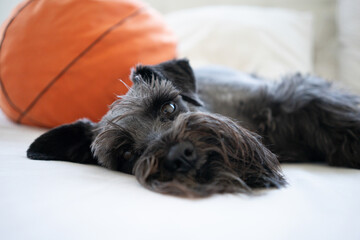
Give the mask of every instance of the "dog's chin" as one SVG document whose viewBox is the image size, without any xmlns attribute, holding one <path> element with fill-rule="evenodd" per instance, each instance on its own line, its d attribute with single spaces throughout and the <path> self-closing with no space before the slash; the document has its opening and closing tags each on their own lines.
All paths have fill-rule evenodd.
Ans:
<svg viewBox="0 0 360 240">
<path fill-rule="evenodd" d="M 246 193 L 250 193 L 251 189 L 244 181 L 240 179 L 236 172 L 235 172 L 230 169 L 226 169 L 219 164 L 214 164 L 216 161 L 211 164 L 205 163 L 201 169 L 197 170 L 193 169 L 186 173 L 174 172 L 170 172 L 162 168 L 157 168 L 160 161 L 153 157 L 139 159 L 134 168 L 134 173 L 138 181 L 145 187 L 156 192 L 189 198 L 196 198 L 207 197 L 216 193 L 235 193 L 239 192 Z M 209 165 L 213 165 L 211 169 Z"/>
<path fill-rule="evenodd" d="M 255 188 L 281 187 L 286 183 L 281 172 L 279 163 L 275 155 L 272 153 L 259 141 L 258 136 L 246 130 L 233 121 L 222 116 L 212 114 L 196 113 L 188 113 L 180 115 L 175 121 L 174 127 L 166 133 L 159 139 L 151 144 L 136 163 L 133 169 L 133 173 L 142 185 L 151 190 L 162 193 L 191 198 L 206 197 L 216 193 L 250 193 Z M 186 172 L 168 171 L 164 166 L 164 160 L 167 155 L 167 151 L 172 145 L 183 141 L 187 141 L 193 144 L 198 157 L 190 170 Z"/>
</svg>

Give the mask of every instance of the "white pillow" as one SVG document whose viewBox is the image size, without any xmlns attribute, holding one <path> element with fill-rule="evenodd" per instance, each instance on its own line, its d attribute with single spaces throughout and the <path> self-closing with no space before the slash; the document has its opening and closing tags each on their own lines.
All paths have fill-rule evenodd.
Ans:
<svg viewBox="0 0 360 240">
<path fill-rule="evenodd" d="M 221 64 L 247 72 L 253 72 L 268 77 L 274 77 L 294 71 L 311 72 L 313 68 L 313 52 L 312 19 L 309 13 L 290 10 L 240 6 L 213 6 L 177 11 L 165 15 L 166 21 L 175 32 L 179 40 L 179 57 L 185 57 L 189 58 L 193 66 L 200 66 L 210 64 Z"/>
</svg>

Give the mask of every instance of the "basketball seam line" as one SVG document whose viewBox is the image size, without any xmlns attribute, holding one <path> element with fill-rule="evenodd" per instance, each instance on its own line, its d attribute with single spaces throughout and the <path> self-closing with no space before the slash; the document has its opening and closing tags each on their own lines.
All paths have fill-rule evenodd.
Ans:
<svg viewBox="0 0 360 240">
<path fill-rule="evenodd" d="M 4 96 L 9 105 L 12 109 L 20 114 L 22 112 L 20 108 L 16 106 L 14 102 L 11 99 L 7 92 L 3 80 L 2 82 L 1 71 L 1 64 L 0 67 L 0 88 L 3 93 Z M 20 13 L 29 5 L 33 2 L 35 1 L 33 0 L 29 0 L 25 5 L 18 10 L 8 23 L 4 29 L 3 35 L 2 39 L 0 43 L 0 57 L 1 55 L 1 51 L 3 44 L 3 43 L 5 40 L 6 34 L 11 24 Z M 28 120 L 41 127 L 47 127 L 46 125 L 29 117 Z"/>
<path fill-rule="evenodd" d="M 48 84 L 34 99 L 29 105 L 21 114 L 17 119 L 17 123 L 20 123 L 21 121 L 26 115 L 35 105 L 42 97 L 66 72 L 80 59 L 88 52 L 98 43 L 106 36 L 115 29 L 121 25 L 129 19 L 136 16 L 142 11 L 144 10 L 144 6 L 143 8 L 139 8 L 135 10 L 135 11 L 119 21 L 110 27 L 97 38 L 86 48 L 75 58 L 61 70 L 59 74 L 52 79 Z"/>
<path fill-rule="evenodd" d="M 0 66 L 0 83 L 1 89 L 3 93 L 5 98 L 10 106 L 12 108 L 21 115 L 22 112 L 19 107 L 17 107 L 13 101 L 11 99 L 7 92 L 3 81 L 1 75 L 1 63 Z M 21 7 L 13 17 L 8 23 L 4 29 L 3 37 L 1 42 L 0 43 L 0 56 L 2 51 L 1 51 L 6 35 L 7 31 L 11 24 L 20 13 L 28 6 L 33 2 L 34 2 L 34 0 L 30 0 L 29 2 L 25 4 L 22 8 Z"/>
</svg>

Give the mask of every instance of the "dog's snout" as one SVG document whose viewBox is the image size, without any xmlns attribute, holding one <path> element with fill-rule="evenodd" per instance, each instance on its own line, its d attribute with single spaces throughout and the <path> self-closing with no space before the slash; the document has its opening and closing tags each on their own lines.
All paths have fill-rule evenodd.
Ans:
<svg viewBox="0 0 360 240">
<path fill-rule="evenodd" d="M 192 167 L 196 158 L 196 154 L 195 149 L 192 143 L 185 141 L 187 142 L 181 142 L 176 144 L 171 147 L 167 155 L 164 163 L 164 167 L 168 170 L 172 172 L 188 172 Z"/>
</svg>

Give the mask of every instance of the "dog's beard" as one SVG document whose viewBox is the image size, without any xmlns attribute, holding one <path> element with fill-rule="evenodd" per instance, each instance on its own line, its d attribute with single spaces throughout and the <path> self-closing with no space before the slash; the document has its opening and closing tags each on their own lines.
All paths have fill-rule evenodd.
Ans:
<svg viewBox="0 0 360 240">
<path fill-rule="evenodd" d="M 203 197 L 208 196 L 214 193 L 227 193 L 242 192 L 249 193 L 254 188 L 280 187 L 286 183 L 282 175 L 278 161 L 275 155 L 262 145 L 257 135 L 248 131 L 235 122 L 225 117 L 216 114 L 198 113 L 186 113 L 178 116 L 174 122 L 172 127 L 159 138 L 150 145 L 135 164 L 133 171 L 139 182 L 144 186 L 154 191 L 167 194 L 188 197 Z M 183 141 L 187 141 L 192 143 L 196 152 L 197 158 L 192 164 L 192 168 L 186 173 L 168 171 L 164 166 L 164 161 L 171 146 Z"/>
</svg>

